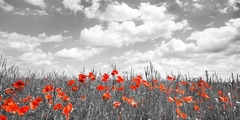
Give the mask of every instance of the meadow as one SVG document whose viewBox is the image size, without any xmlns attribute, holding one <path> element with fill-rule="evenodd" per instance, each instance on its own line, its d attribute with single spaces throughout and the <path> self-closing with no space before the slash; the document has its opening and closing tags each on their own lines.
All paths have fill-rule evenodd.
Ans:
<svg viewBox="0 0 240 120">
<path fill-rule="evenodd" d="M 121 73 L 115 65 L 111 63 L 112 69 L 103 73 L 98 73 L 94 70 L 90 71 L 83 70 L 79 72 L 78 77 L 71 77 L 54 72 L 48 73 L 25 72 L 24 76 L 19 74 L 17 66 L 6 67 L 7 61 L 1 57 L 0 62 L 0 120 L 179 120 L 183 119 L 192 120 L 236 120 L 240 119 L 240 90 L 239 75 L 232 75 L 226 80 L 218 78 L 216 74 L 210 75 L 206 71 L 206 76 L 200 77 L 190 77 L 186 75 L 174 75 L 172 74 L 162 75 L 155 70 L 152 64 L 145 68 L 145 73 L 141 74 L 129 73 L 122 71 Z"/>
</svg>

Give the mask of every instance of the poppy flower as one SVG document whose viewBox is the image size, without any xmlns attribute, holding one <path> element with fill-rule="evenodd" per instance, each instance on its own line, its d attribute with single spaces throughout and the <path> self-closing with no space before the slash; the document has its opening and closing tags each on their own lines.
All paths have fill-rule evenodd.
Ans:
<svg viewBox="0 0 240 120">
<path fill-rule="evenodd" d="M 20 100 L 19 102 L 27 102 L 31 100 L 32 98 L 30 95 Z"/>
<path fill-rule="evenodd" d="M 173 98 L 172 97 L 168 97 L 167 99 L 170 103 L 174 102 Z"/>
<path fill-rule="evenodd" d="M 72 91 L 77 91 L 78 90 L 78 86 L 73 86 L 72 89 Z"/>
<path fill-rule="evenodd" d="M 124 90 L 124 86 L 121 86 L 116 89 L 119 91 L 123 91 Z"/>
<path fill-rule="evenodd" d="M 200 107 L 198 105 L 194 105 L 193 107 L 194 111 L 200 111 Z"/>
<path fill-rule="evenodd" d="M 16 81 L 13 85 L 12 83 L 12 86 L 18 89 L 20 88 L 24 88 L 24 82 L 21 80 Z"/>
<path fill-rule="evenodd" d="M 184 101 L 189 103 L 194 101 L 192 100 L 193 98 L 193 96 L 186 96 L 185 98 L 184 96 Z"/>
<path fill-rule="evenodd" d="M 29 111 L 30 107 L 28 106 L 24 106 L 20 107 L 17 111 L 17 112 L 19 116 L 23 116 L 25 113 Z"/>
<path fill-rule="evenodd" d="M 91 72 L 89 72 L 88 77 L 90 79 L 93 81 L 95 80 L 95 75 Z"/>
<path fill-rule="evenodd" d="M 159 84 L 159 90 L 162 92 L 166 91 L 165 90 L 165 86 L 163 84 Z"/>
<path fill-rule="evenodd" d="M 45 99 L 50 100 L 48 99 L 52 99 L 52 95 L 51 94 L 47 94 L 46 96 L 45 94 Z"/>
<path fill-rule="evenodd" d="M 79 98 L 83 101 L 87 100 L 86 99 L 86 95 L 83 95 Z"/>
<path fill-rule="evenodd" d="M 0 102 L 2 100 L 2 96 L 0 94 Z"/>
<path fill-rule="evenodd" d="M 71 85 L 75 84 L 75 80 L 69 80 L 67 84 L 69 86 L 73 86 Z"/>
<path fill-rule="evenodd" d="M 159 81 L 156 79 L 151 80 L 155 83 L 157 83 Z"/>
<path fill-rule="evenodd" d="M 40 97 L 38 97 L 34 99 L 38 102 L 41 102 L 42 100 L 42 98 Z"/>
<path fill-rule="evenodd" d="M 0 115 L 0 120 L 8 120 L 6 116 L 2 115 Z"/>
<path fill-rule="evenodd" d="M 58 98 L 62 98 L 65 94 L 62 90 L 61 92 L 58 92 L 57 95 Z"/>
<path fill-rule="evenodd" d="M 116 82 L 120 83 L 124 83 L 124 78 L 121 76 L 117 76 Z"/>
<path fill-rule="evenodd" d="M 108 74 L 104 73 L 104 75 L 102 77 L 102 81 L 104 82 L 108 82 L 109 76 Z"/>
<path fill-rule="evenodd" d="M 181 113 L 181 111 L 179 107 L 176 108 L 176 113 L 179 114 Z"/>
<path fill-rule="evenodd" d="M 54 87 L 50 85 L 46 85 L 42 90 L 43 93 L 47 93 L 53 91 L 54 91 Z"/>
<path fill-rule="evenodd" d="M 63 107 L 61 103 L 57 103 L 53 106 L 53 110 L 61 110 Z"/>
<path fill-rule="evenodd" d="M 106 89 L 106 87 L 102 85 L 98 85 L 96 89 L 99 91 L 102 91 Z"/>
<path fill-rule="evenodd" d="M 176 78 L 171 76 L 167 76 L 167 80 L 171 81 L 176 80 Z"/>
<path fill-rule="evenodd" d="M 111 75 L 113 76 L 119 73 L 118 72 L 115 68 L 113 71 L 112 69 Z"/>
<path fill-rule="evenodd" d="M 181 118 L 186 119 L 187 119 L 187 115 L 186 114 L 181 112 L 180 114 Z"/>
<path fill-rule="evenodd" d="M 106 99 L 110 100 L 111 98 L 111 94 L 109 92 L 105 92 L 102 96 L 102 100 L 108 100 Z"/>
<path fill-rule="evenodd" d="M 56 90 L 55 88 L 56 92 L 61 92 L 62 90 L 62 88 L 56 88 Z"/>
<path fill-rule="evenodd" d="M 30 102 L 30 107 L 33 111 L 34 110 L 38 107 L 40 103 L 36 100 L 34 100 Z"/>
<path fill-rule="evenodd" d="M 81 75 L 80 73 L 78 78 L 80 79 L 78 81 L 81 83 L 85 83 L 85 82 L 87 78 L 87 76 L 81 73 Z"/>
<path fill-rule="evenodd" d="M 66 102 L 70 100 L 69 96 L 65 94 L 62 98 L 62 101 Z"/>
<path fill-rule="evenodd" d="M 63 109 L 63 111 L 62 111 L 64 115 L 69 115 L 70 113 L 73 109 L 73 105 L 70 103 L 68 103 Z"/>
<path fill-rule="evenodd" d="M 113 103 L 113 108 L 115 108 L 120 107 L 121 103 L 116 101 L 116 102 Z"/>
<path fill-rule="evenodd" d="M 13 88 L 6 88 L 5 91 L 5 93 L 10 95 L 11 94 L 15 94 L 15 90 L 14 92 Z"/>
<path fill-rule="evenodd" d="M 175 102 L 176 106 L 182 106 L 183 105 L 181 101 L 178 100 Z"/>
</svg>

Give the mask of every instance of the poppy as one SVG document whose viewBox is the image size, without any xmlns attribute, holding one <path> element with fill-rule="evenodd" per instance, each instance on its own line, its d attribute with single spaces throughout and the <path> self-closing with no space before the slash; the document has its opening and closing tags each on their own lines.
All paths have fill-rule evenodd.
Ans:
<svg viewBox="0 0 240 120">
<path fill-rule="evenodd" d="M 20 102 L 27 102 L 31 100 L 32 98 L 30 95 L 20 100 Z"/>
<path fill-rule="evenodd" d="M 186 114 L 181 112 L 180 114 L 181 118 L 186 119 L 187 119 L 187 115 Z"/>
<path fill-rule="evenodd" d="M 30 107 L 28 106 L 22 106 L 24 107 L 19 108 L 17 112 L 19 116 L 23 116 L 25 113 L 29 111 Z"/>
<path fill-rule="evenodd" d="M 179 114 L 181 113 L 181 111 L 179 107 L 176 108 L 176 113 Z"/>
<path fill-rule="evenodd" d="M 171 76 L 167 76 L 167 80 L 171 81 L 176 80 L 176 78 Z"/>
<path fill-rule="evenodd" d="M 39 106 L 39 102 L 36 100 L 34 100 L 30 102 L 30 107 L 33 111 L 34 110 Z"/>
<path fill-rule="evenodd" d="M 63 111 L 62 111 L 64 115 L 69 115 L 70 113 L 73 109 L 73 105 L 70 103 L 68 103 L 63 109 Z"/>
<path fill-rule="evenodd" d="M 78 86 L 73 86 L 72 89 L 72 91 L 77 91 L 78 90 Z"/>
<path fill-rule="evenodd" d="M 85 83 L 87 76 L 81 73 L 81 75 L 80 73 L 78 78 L 80 79 L 78 81 L 81 83 Z"/>
<path fill-rule="evenodd" d="M 109 76 L 108 74 L 104 73 L 104 75 L 102 77 L 102 81 L 104 82 L 108 82 Z"/>
<path fill-rule="evenodd" d="M 124 83 L 124 78 L 121 76 L 117 76 L 116 82 L 120 83 Z"/>
<path fill-rule="evenodd" d="M 0 120 L 8 120 L 6 116 L 2 115 L 0 115 Z"/>
<path fill-rule="evenodd" d="M 73 86 L 71 85 L 75 84 L 75 80 L 69 80 L 67 84 L 69 86 Z"/>
<path fill-rule="evenodd" d="M 83 95 L 79 98 L 83 101 L 87 100 L 86 99 L 86 95 Z"/>
<path fill-rule="evenodd" d="M 53 110 L 61 110 L 63 107 L 61 103 L 57 103 L 53 106 Z"/>
<path fill-rule="evenodd" d="M 95 80 L 95 75 L 91 72 L 89 72 L 88 77 L 90 79 L 93 81 Z"/>
<path fill-rule="evenodd" d="M 194 111 L 200 111 L 200 107 L 198 105 L 194 105 L 194 107 L 193 105 Z"/>
<path fill-rule="evenodd" d="M 176 106 L 182 106 L 183 105 L 181 101 L 178 100 L 175 102 Z"/>
<path fill-rule="evenodd" d="M 56 92 L 61 92 L 62 90 L 62 88 L 56 88 L 56 90 L 55 88 Z"/>
<path fill-rule="evenodd" d="M 5 88 L 5 93 L 8 94 L 15 94 L 15 91 L 11 88 L 7 88 L 6 90 Z"/>
<path fill-rule="evenodd" d="M 46 85 L 43 89 L 42 91 L 43 93 L 47 93 L 53 91 L 54 91 L 54 87 L 50 85 Z"/>
<path fill-rule="evenodd" d="M 102 91 L 106 89 L 106 87 L 102 85 L 98 85 L 96 89 L 99 91 Z"/>
<path fill-rule="evenodd" d="M 62 98 L 65 94 L 62 90 L 61 92 L 58 92 L 57 95 L 58 98 Z"/>
<path fill-rule="evenodd" d="M 174 102 L 173 98 L 172 97 L 168 97 L 167 99 L 170 103 Z"/>
<path fill-rule="evenodd" d="M 192 100 L 193 98 L 193 96 L 186 96 L 185 98 L 184 96 L 184 101 L 189 103 L 194 101 Z"/>
<path fill-rule="evenodd" d="M 115 68 L 113 71 L 112 69 L 111 75 L 113 76 L 119 73 L 118 72 Z"/>
<path fill-rule="evenodd" d="M 18 89 L 20 88 L 24 88 L 24 82 L 21 80 L 16 81 L 13 85 L 12 83 L 12 86 Z"/>
<path fill-rule="evenodd" d="M 111 94 L 109 92 L 105 92 L 102 96 L 102 100 L 108 100 L 106 99 L 110 100 L 111 98 Z"/>
<path fill-rule="evenodd" d="M 62 101 L 66 101 L 65 102 L 70 100 L 69 96 L 65 94 L 62 98 Z"/>
<path fill-rule="evenodd" d="M 124 90 L 124 86 L 120 86 L 120 88 L 119 86 L 117 90 L 119 91 L 123 91 Z"/>
<path fill-rule="evenodd" d="M 120 107 L 121 103 L 116 101 L 116 102 L 113 103 L 113 108 L 115 108 Z"/>
<path fill-rule="evenodd" d="M 45 94 L 45 99 L 50 100 L 48 99 L 52 99 L 52 95 L 51 94 L 47 94 L 46 96 Z"/>
<path fill-rule="evenodd" d="M 111 88 L 111 90 L 116 90 L 117 89 L 115 85 L 114 84 Z"/>
<path fill-rule="evenodd" d="M 0 102 L 2 100 L 2 96 L 0 94 Z"/>
<path fill-rule="evenodd" d="M 38 97 L 34 99 L 38 102 L 41 102 L 42 100 L 42 98 L 40 97 Z"/>
</svg>

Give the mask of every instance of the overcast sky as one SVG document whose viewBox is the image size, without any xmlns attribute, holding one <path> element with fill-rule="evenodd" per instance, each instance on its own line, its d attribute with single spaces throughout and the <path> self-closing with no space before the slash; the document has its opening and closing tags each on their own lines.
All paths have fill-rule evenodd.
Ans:
<svg viewBox="0 0 240 120">
<path fill-rule="evenodd" d="M 203 76 L 207 69 L 211 75 L 215 71 L 219 76 L 226 77 L 230 77 L 231 73 L 240 73 L 240 0 L 115 0 L 16 0 L 0 0 L 0 54 L 8 59 L 8 65 L 16 64 L 22 72 L 28 69 L 33 71 L 40 70 L 50 71 L 54 70 L 61 71 L 65 70 L 70 75 L 77 75 L 85 66 L 88 73 L 93 67 L 100 72 L 106 72 L 111 70 L 110 63 L 115 62 L 117 66 L 121 71 L 130 70 L 131 66 L 138 73 L 152 62 L 155 68 L 164 76 L 172 71 L 176 75 L 179 71 L 183 74 L 189 74 L 196 77 Z"/>
</svg>

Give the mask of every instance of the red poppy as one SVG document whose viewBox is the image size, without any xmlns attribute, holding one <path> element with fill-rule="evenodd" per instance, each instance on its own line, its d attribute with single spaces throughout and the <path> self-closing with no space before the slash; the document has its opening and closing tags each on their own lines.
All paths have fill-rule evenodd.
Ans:
<svg viewBox="0 0 240 120">
<path fill-rule="evenodd" d="M 115 68 L 113 71 L 112 69 L 111 75 L 113 76 L 119 73 L 118 72 Z"/>
<path fill-rule="evenodd" d="M 174 102 L 173 98 L 172 97 L 168 97 L 167 99 L 170 103 Z"/>
<path fill-rule="evenodd" d="M 179 107 L 176 108 L 176 113 L 179 114 L 181 113 L 181 111 Z"/>
<path fill-rule="evenodd" d="M 61 103 L 57 103 L 53 106 L 53 110 L 61 110 L 63 107 Z"/>
<path fill-rule="evenodd" d="M 13 88 L 6 88 L 5 91 L 6 94 L 15 94 L 15 90 L 14 92 Z"/>
<path fill-rule="evenodd" d="M 106 89 L 106 86 L 100 85 L 98 85 L 96 89 L 99 91 L 102 91 Z"/>
<path fill-rule="evenodd" d="M 186 119 L 187 119 L 187 115 L 186 114 L 181 112 L 180 114 L 181 118 Z"/>
<path fill-rule="evenodd" d="M 0 94 L 0 102 L 2 100 L 2 96 Z"/>
<path fill-rule="evenodd" d="M 87 100 L 86 99 L 86 95 L 83 95 L 79 98 L 83 101 Z"/>
<path fill-rule="evenodd" d="M 31 100 L 32 98 L 30 95 L 20 100 L 20 102 L 27 102 Z"/>
<path fill-rule="evenodd" d="M 8 120 L 6 116 L 2 115 L 0 115 L 0 120 Z"/>
<path fill-rule="evenodd" d="M 121 103 L 116 101 L 116 102 L 113 103 L 113 107 L 115 108 L 120 107 Z"/>
<path fill-rule="evenodd" d="M 69 96 L 65 94 L 62 98 L 62 101 L 66 102 L 70 100 Z"/>
<path fill-rule="evenodd" d="M 200 111 L 200 107 L 198 105 L 194 105 L 194 107 L 193 105 L 194 111 Z"/>
<path fill-rule="evenodd" d="M 193 96 L 186 96 L 185 98 L 184 96 L 184 101 L 189 103 L 194 101 L 192 100 L 193 98 Z"/>
<path fill-rule="evenodd" d="M 106 99 L 110 100 L 111 98 L 111 94 L 109 92 L 105 92 L 102 96 L 102 100 L 108 100 Z"/>
<path fill-rule="evenodd" d="M 64 115 L 69 115 L 70 113 L 73 109 L 73 105 L 70 103 L 68 103 L 63 109 L 63 111 L 62 111 Z"/>
<path fill-rule="evenodd" d="M 61 92 L 58 92 L 57 95 L 58 98 L 62 98 L 65 94 L 62 90 Z"/>
<path fill-rule="evenodd" d="M 43 93 L 47 93 L 53 91 L 54 91 L 54 87 L 50 85 L 46 85 L 43 89 L 42 91 Z"/>
<path fill-rule="evenodd" d="M 166 91 L 165 90 L 165 86 L 163 84 L 159 84 L 159 90 L 162 92 Z"/>
<path fill-rule="evenodd" d="M 102 81 L 104 82 L 108 82 L 109 76 L 108 74 L 104 73 L 104 75 L 102 77 Z"/>
<path fill-rule="evenodd" d="M 52 99 L 52 95 L 51 94 L 47 94 L 46 96 L 45 94 L 45 99 L 49 100 Z"/>
<path fill-rule="evenodd" d="M 71 85 L 75 84 L 75 80 L 69 80 L 67 84 L 69 86 L 73 86 Z"/>
<path fill-rule="evenodd" d="M 34 99 L 38 102 L 41 102 L 42 100 L 42 98 L 40 97 L 38 97 Z"/>
<path fill-rule="evenodd" d="M 55 88 L 56 92 L 61 92 L 62 90 L 62 88 L 56 88 L 56 90 Z"/>
<path fill-rule="evenodd" d="M 78 90 L 78 86 L 73 86 L 72 89 L 72 91 L 77 91 Z"/>
<path fill-rule="evenodd" d="M 87 78 L 87 76 L 81 73 L 81 75 L 80 73 L 78 78 L 80 79 L 78 81 L 81 83 L 85 83 L 85 82 Z"/>
<path fill-rule="evenodd" d="M 117 76 L 116 82 L 120 83 L 124 83 L 124 78 L 121 76 Z"/>
<path fill-rule="evenodd" d="M 119 91 L 123 91 L 124 90 L 124 86 L 121 86 L 116 89 Z"/>
<path fill-rule="evenodd" d="M 88 78 L 90 78 L 93 82 L 95 79 L 95 75 L 91 72 L 89 72 Z"/>
<path fill-rule="evenodd" d="M 22 106 L 24 107 L 19 108 L 17 112 L 19 116 L 23 116 L 25 113 L 29 111 L 30 107 L 28 106 Z"/>
<path fill-rule="evenodd" d="M 33 111 L 34 110 L 38 107 L 40 103 L 36 100 L 32 100 L 34 101 L 30 102 L 30 107 Z"/>
<path fill-rule="evenodd" d="M 171 81 L 176 80 L 176 78 L 171 76 L 167 76 L 167 80 Z"/>
<path fill-rule="evenodd" d="M 13 85 L 12 83 L 12 86 L 18 89 L 20 88 L 24 88 L 24 82 L 21 80 L 16 81 Z"/>
</svg>

